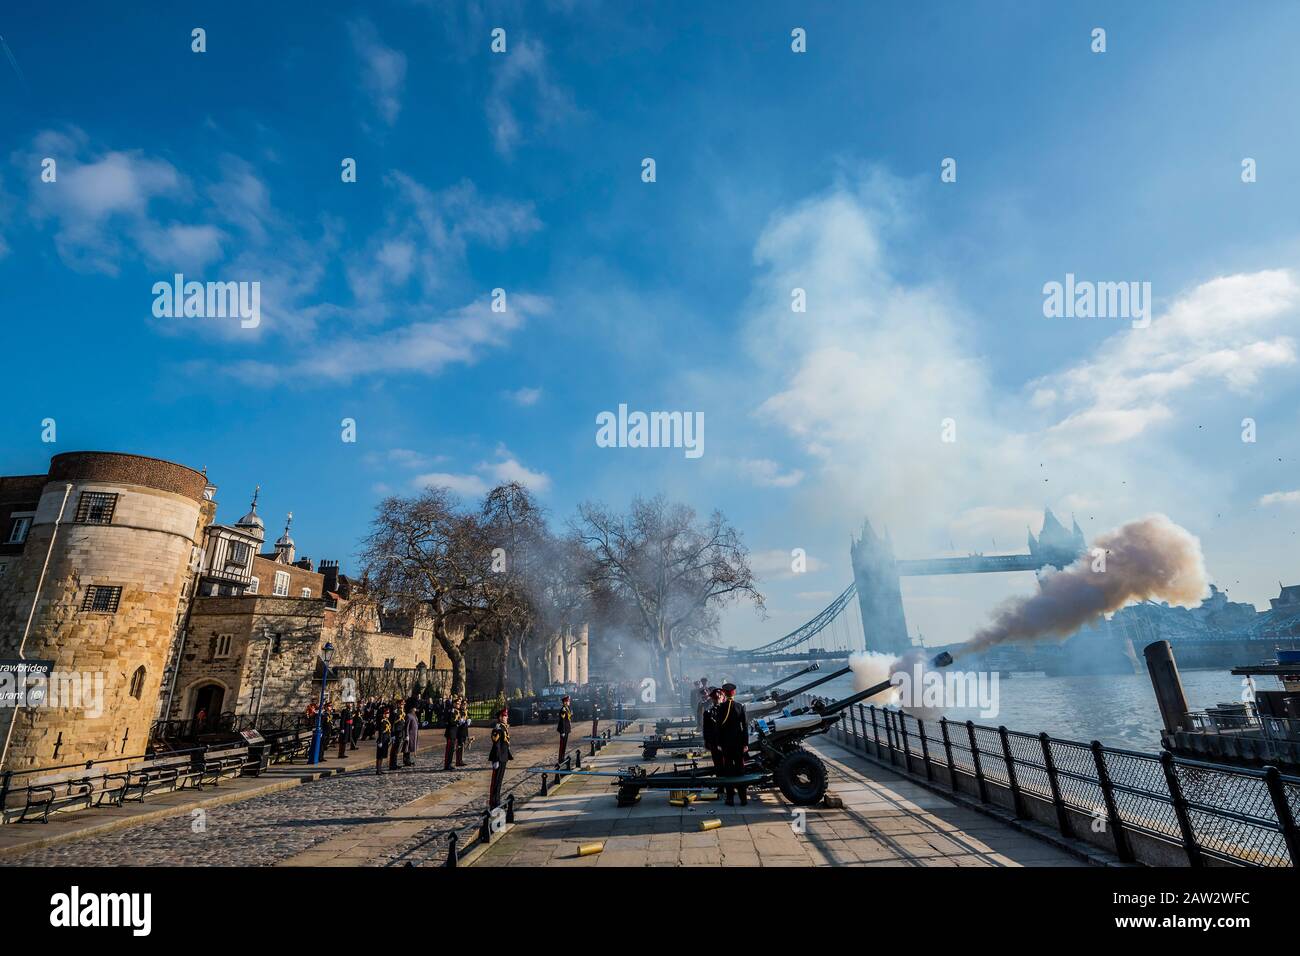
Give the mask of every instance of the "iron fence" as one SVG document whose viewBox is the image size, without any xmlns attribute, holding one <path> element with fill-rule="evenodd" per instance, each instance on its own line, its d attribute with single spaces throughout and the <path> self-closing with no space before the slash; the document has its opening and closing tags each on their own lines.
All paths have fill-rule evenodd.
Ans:
<svg viewBox="0 0 1300 956">
<path fill-rule="evenodd" d="M 309 728 L 314 726 L 314 718 L 309 718 L 304 712 L 286 713 L 265 713 L 258 715 L 236 715 L 231 711 L 200 720 L 196 719 L 156 721 L 150 726 L 150 744 L 171 740 L 189 741 L 197 739 L 200 734 L 213 733 L 237 733 L 245 730 L 254 729 L 265 733 Z"/>
<path fill-rule="evenodd" d="M 1252 769 L 1195 761 L 1165 752 L 1154 754 L 1031 734 L 967 722 L 921 719 L 897 709 L 855 704 L 832 729 L 830 737 L 863 754 L 934 781 L 938 769 L 946 770 L 950 789 L 959 789 L 957 781 L 965 778 L 985 803 L 999 804 L 990 797 L 990 784 L 1009 795 L 1016 816 L 1028 817 L 1026 799 L 1033 798 L 1055 807 L 1056 826 L 1067 836 L 1079 836 L 1080 823 L 1069 811 L 1106 824 L 1121 860 L 1134 861 L 1130 834 L 1139 833 L 1181 845 L 1193 867 L 1211 861 L 1247 866 L 1294 867 L 1300 858 L 1300 777 L 1283 775 L 1275 768 Z"/>
<path fill-rule="evenodd" d="M 1191 712 L 1187 716 L 1193 730 L 1201 733 L 1258 736 L 1271 741 L 1300 741 L 1300 719 L 1254 714 L 1221 714 L 1205 712 Z"/>
</svg>

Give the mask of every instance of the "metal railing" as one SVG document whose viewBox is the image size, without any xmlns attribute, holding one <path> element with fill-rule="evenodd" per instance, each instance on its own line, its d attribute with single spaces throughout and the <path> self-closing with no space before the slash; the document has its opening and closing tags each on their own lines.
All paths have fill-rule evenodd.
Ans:
<svg viewBox="0 0 1300 956">
<path fill-rule="evenodd" d="M 1247 866 L 1294 867 L 1300 862 L 1300 777 L 1284 775 L 1272 766 L 1257 770 L 1198 761 L 1163 752 L 1157 754 L 1106 747 L 1095 741 L 1087 743 L 944 719 L 925 721 L 895 709 L 857 704 L 829 732 L 829 737 L 850 749 L 938 784 L 944 775 L 950 790 L 977 793 L 983 803 L 1004 806 L 990 797 L 995 787 L 1018 818 L 1030 818 L 1028 799 L 1051 805 L 1057 828 L 1067 837 L 1082 836 L 1090 821 L 1104 821 L 1117 855 L 1125 862 L 1135 862 L 1130 835 L 1141 834 L 1182 846 L 1189 865 L 1200 866 L 1209 861 Z"/>
<path fill-rule="evenodd" d="M 1226 714 L 1207 712 L 1192 712 L 1187 715 L 1193 731 L 1204 733 L 1257 735 L 1270 740 L 1300 742 L 1300 719 L 1278 717 L 1254 714 Z"/>
<path fill-rule="evenodd" d="M 444 866 L 457 867 L 464 855 L 477 846 L 490 845 L 501 824 L 514 822 L 514 808 L 535 796 L 545 797 L 563 778 L 557 771 L 582 770 L 583 749 L 580 745 L 565 754 L 553 770 L 531 768 L 502 791 L 499 812 L 489 809 L 481 812 L 473 811 L 456 815 L 464 818 L 464 822 L 449 828 L 430 833 L 398 855 L 389 865 L 423 865 L 439 858 Z M 632 724 L 637 711 L 628 707 L 623 718 L 600 722 L 599 736 L 591 741 L 592 755 L 619 736 Z M 540 779 L 540 787 L 531 796 L 527 793 Z M 554 783 L 549 778 L 555 773 Z"/>
<path fill-rule="evenodd" d="M 150 760 L 183 756 L 194 757 L 211 749 L 219 752 L 219 748 L 194 747 L 159 753 L 146 753 L 99 759 L 93 759 L 67 764 L 19 770 L 6 770 L 0 773 L 0 824 L 6 823 L 5 811 L 11 794 L 20 793 L 33 786 L 32 781 L 63 771 L 84 770 L 87 774 L 96 769 L 104 770 L 111 775 L 124 775 L 132 768 L 147 765 Z"/>
<path fill-rule="evenodd" d="M 230 711 L 200 721 L 195 719 L 155 721 L 151 726 L 149 740 L 153 743 L 169 740 L 195 740 L 200 733 L 235 733 L 251 729 L 267 732 L 275 732 L 309 728 L 314 726 L 314 718 L 309 718 L 304 712 L 250 714 L 236 715 Z"/>
</svg>

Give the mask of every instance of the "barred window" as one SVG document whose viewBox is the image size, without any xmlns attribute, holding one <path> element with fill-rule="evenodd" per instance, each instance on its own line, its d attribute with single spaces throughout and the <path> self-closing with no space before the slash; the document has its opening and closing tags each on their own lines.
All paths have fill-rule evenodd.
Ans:
<svg viewBox="0 0 1300 956">
<path fill-rule="evenodd" d="M 118 496 L 116 493 L 82 492 L 79 498 L 75 519 L 78 523 L 101 524 L 111 524 Z"/>
<path fill-rule="evenodd" d="M 214 658 L 224 658 L 229 657 L 231 650 L 233 639 L 233 635 L 229 634 L 222 634 L 217 636 L 214 652 Z"/>
<path fill-rule="evenodd" d="M 98 585 L 89 587 L 82 604 L 81 610 L 88 611 L 114 613 L 118 610 L 122 588 L 118 586 L 108 586 Z"/>
</svg>

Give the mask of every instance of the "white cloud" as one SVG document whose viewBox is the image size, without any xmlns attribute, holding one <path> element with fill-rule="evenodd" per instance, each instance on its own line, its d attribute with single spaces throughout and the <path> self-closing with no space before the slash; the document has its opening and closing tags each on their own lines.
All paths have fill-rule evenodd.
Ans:
<svg viewBox="0 0 1300 956">
<path fill-rule="evenodd" d="M 522 327 L 528 318 L 549 312 L 549 302 L 540 297 L 521 292 L 511 299 L 511 308 L 505 313 L 492 312 L 487 300 L 472 303 L 437 319 L 402 325 L 367 335 L 340 336 L 303 350 L 300 358 L 284 363 L 246 361 L 232 366 L 228 371 L 245 382 L 264 385 L 279 382 L 330 381 L 343 382 L 374 375 L 399 373 L 434 376 L 450 364 L 475 364 L 486 351 L 506 345 L 511 333 Z"/>
<path fill-rule="evenodd" d="M 171 266 L 193 273 L 201 273 L 207 266 L 223 257 L 223 246 L 226 236 L 219 228 L 209 225 L 188 225 L 176 223 L 163 227 L 142 229 L 137 237 L 142 250 L 154 265 Z"/>
<path fill-rule="evenodd" d="M 383 44 L 375 27 L 369 20 L 363 18 L 353 21 L 349 26 L 354 50 L 361 62 L 363 84 L 372 97 L 377 112 L 387 125 L 392 126 L 396 121 L 401 109 L 401 102 L 405 84 L 407 61 L 404 54 Z"/>
<path fill-rule="evenodd" d="M 535 405 L 540 399 L 544 390 L 540 387 L 523 387 L 516 390 L 512 391 L 506 393 L 508 398 L 516 404 L 520 406 L 526 407 Z"/>
<path fill-rule="evenodd" d="M 382 318 L 392 311 L 391 300 L 395 291 L 409 291 L 408 283 L 415 283 L 414 294 L 426 300 L 438 294 L 464 272 L 467 249 L 472 242 L 499 249 L 542 228 L 531 203 L 482 196 L 472 182 L 462 181 L 444 190 L 433 191 L 402 171 L 392 171 L 385 176 L 385 186 L 392 199 L 385 218 L 385 225 L 347 268 L 348 282 L 357 300 L 375 317 Z M 507 289 L 507 305 L 514 298 Z"/>
<path fill-rule="evenodd" d="M 412 479 L 412 485 L 418 489 L 429 487 L 445 487 L 458 494 L 467 497 L 476 497 L 485 494 L 489 489 L 487 482 L 478 475 L 438 472 L 419 475 Z"/>
<path fill-rule="evenodd" d="M 764 487 L 792 487 L 800 483 L 804 476 L 803 470 L 793 469 L 783 472 L 779 464 L 771 459 L 745 459 L 738 462 L 740 471 L 747 476 L 753 484 Z"/>
<path fill-rule="evenodd" d="M 498 448 L 499 460 L 479 463 L 474 473 L 460 473 L 440 472 L 417 475 L 411 482 L 414 487 L 444 486 L 461 495 L 471 497 L 485 495 L 493 486 L 513 481 L 537 493 L 544 493 L 550 488 L 551 480 L 545 473 L 529 469 L 503 448 Z"/>
<path fill-rule="evenodd" d="M 1300 490 L 1295 491 L 1277 492 L 1265 494 L 1259 500 L 1259 504 L 1265 506 L 1280 504 L 1287 505 L 1300 504 Z"/>
<path fill-rule="evenodd" d="M 1300 285 L 1289 270 L 1271 270 L 1214 278 L 1181 295 L 1145 329 L 1123 329 L 1107 338 L 1089 358 L 1029 384 L 1035 405 L 1065 412 L 1052 429 L 1053 437 L 1061 442 L 1103 444 L 1128 441 L 1175 417 L 1177 401 L 1194 399 L 1218 386 L 1232 394 L 1246 394 L 1271 370 L 1294 366 L 1298 360 L 1295 339 L 1284 333 L 1295 329 L 1300 308 Z"/>
<path fill-rule="evenodd" d="M 172 163 L 148 156 L 140 151 L 108 151 L 87 156 L 87 137 L 78 129 L 40 132 L 34 139 L 30 151 L 13 154 L 14 164 L 35 170 L 46 155 L 57 159 L 57 180 L 50 184 L 31 177 L 29 213 L 36 224 L 53 223 L 55 246 L 62 260 L 74 268 L 116 275 L 120 257 L 130 247 L 128 239 L 156 259 L 168 249 L 168 230 L 187 229 L 183 226 L 164 227 L 150 218 L 151 203 L 162 198 L 184 198 L 189 185 Z M 206 247 L 196 234 L 181 232 L 180 255 L 205 260 L 211 257 L 212 242 L 219 236 L 214 230 L 206 235 Z M 168 262 L 180 262 L 180 256 L 166 256 Z"/>
<path fill-rule="evenodd" d="M 527 122 L 539 130 L 550 128 L 574 112 L 571 94 L 554 80 L 546 60 L 546 49 L 536 41 L 518 40 L 510 43 L 508 54 L 492 57 L 494 73 L 493 84 L 486 102 L 486 111 L 495 147 L 500 154 L 509 155 L 526 136 L 524 127 Z M 531 120 L 522 119 L 521 114 L 531 113 Z"/>
<path fill-rule="evenodd" d="M 544 492 L 550 488 L 550 478 L 544 473 L 529 469 L 512 457 L 505 460 L 481 466 L 497 483 L 516 482 L 534 491 Z"/>
<path fill-rule="evenodd" d="M 794 571 L 793 566 L 795 558 L 790 550 L 768 549 L 749 553 L 749 563 L 756 576 L 762 579 L 791 579 L 800 577 L 804 574 L 818 572 L 826 567 L 825 562 L 811 555 L 806 555 L 804 559 L 805 570 L 801 572 Z"/>
<path fill-rule="evenodd" d="M 1289 271 L 1271 270 L 1212 279 L 1177 297 L 1142 330 L 1120 325 L 1093 350 L 1061 370 L 1021 384 L 994 382 L 982 354 L 978 320 L 968 315 L 941 284 L 899 280 L 894 273 L 889 239 L 910 229 L 905 187 L 877 173 L 861 183 L 846 182 L 774 215 L 755 245 L 759 277 L 750 296 L 746 344 L 756 363 L 757 420 L 797 440 L 814 464 L 799 486 L 806 502 L 805 522 L 844 523 L 865 514 L 894 530 L 899 554 L 933 554 L 968 534 L 976 548 L 995 535 L 1000 545 L 1022 542 L 1025 522 L 1036 530 L 1045 504 L 1056 504 L 1058 515 L 1087 507 L 1086 516 L 1103 525 L 1157 508 L 1191 522 L 1227 489 L 1215 468 L 1197 466 L 1165 432 L 1195 406 L 1228 396 L 1252 397 L 1270 372 L 1296 366 L 1294 331 L 1300 318 L 1300 285 Z M 808 313 L 790 311 L 790 289 L 807 289 Z M 943 441 L 941 422 L 956 422 L 956 441 Z"/>
</svg>

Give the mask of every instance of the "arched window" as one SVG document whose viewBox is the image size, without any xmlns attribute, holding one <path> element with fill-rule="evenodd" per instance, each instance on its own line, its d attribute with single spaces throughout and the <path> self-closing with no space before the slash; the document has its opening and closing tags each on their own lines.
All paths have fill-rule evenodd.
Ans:
<svg viewBox="0 0 1300 956">
<path fill-rule="evenodd" d="M 134 672 L 131 679 L 129 692 L 131 697 L 137 699 L 141 699 L 146 673 L 146 669 L 142 664 Z"/>
</svg>

